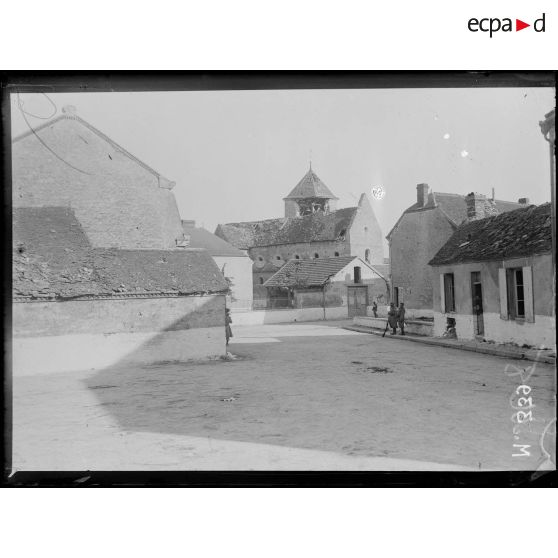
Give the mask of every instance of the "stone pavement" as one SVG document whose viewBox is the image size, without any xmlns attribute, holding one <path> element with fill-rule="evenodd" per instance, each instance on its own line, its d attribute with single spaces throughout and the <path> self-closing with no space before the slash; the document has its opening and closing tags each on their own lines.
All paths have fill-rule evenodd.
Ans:
<svg viewBox="0 0 558 558">
<path fill-rule="evenodd" d="M 199 362 L 165 363 L 148 366 L 117 366 L 99 370 L 13 377 L 13 465 L 16 470 L 508 470 L 530 470 L 554 468 L 549 457 L 555 454 L 555 370 L 550 364 L 536 363 L 521 380 L 519 362 L 471 352 L 456 357 L 456 350 L 357 333 L 329 323 L 313 323 L 236 327 L 230 349 L 237 359 Z M 515 433 L 512 419 L 517 412 L 517 386 L 528 383 L 533 410 Z M 524 455 L 514 444 L 526 447 Z"/>
<path fill-rule="evenodd" d="M 556 352 L 549 349 L 530 349 L 509 345 L 484 342 L 472 340 L 464 340 L 422 336 L 406 333 L 403 337 L 399 334 L 393 336 L 388 332 L 385 336 L 386 339 L 400 339 L 408 341 L 422 343 L 430 345 L 470 351 L 507 358 L 516 359 L 521 359 L 552 364 L 556 364 Z M 382 336 L 383 332 L 376 329 L 358 325 L 351 324 L 343 326 L 345 329 L 362 333 L 372 334 Z"/>
</svg>

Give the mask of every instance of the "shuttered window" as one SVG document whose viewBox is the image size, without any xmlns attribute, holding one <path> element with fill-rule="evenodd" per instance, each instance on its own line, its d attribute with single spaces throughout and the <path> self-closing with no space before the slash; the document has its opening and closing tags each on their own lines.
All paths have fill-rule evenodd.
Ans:
<svg viewBox="0 0 558 558">
<path fill-rule="evenodd" d="M 501 317 L 504 319 L 516 319 L 534 322 L 534 303 L 532 279 L 532 269 L 529 265 L 524 267 L 512 268 L 499 270 Z"/>
<path fill-rule="evenodd" d="M 443 277 L 443 288 L 445 304 L 445 312 L 455 312 L 455 304 L 454 281 L 454 273 L 446 273 Z"/>
<path fill-rule="evenodd" d="M 500 315 L 501 319 L 509 320 L 508 305 L 507 282 L 506 271 L 505 267 L 498 270 L 499 274 L 499 285 L 500 307 Z"/>
</svg>

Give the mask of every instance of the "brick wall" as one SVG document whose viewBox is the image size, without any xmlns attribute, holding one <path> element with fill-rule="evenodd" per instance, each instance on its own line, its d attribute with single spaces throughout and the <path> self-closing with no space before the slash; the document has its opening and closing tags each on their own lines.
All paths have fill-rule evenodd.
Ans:
<svg viewBox="0 0 558 558">
<path fill-rule="evenodd" d="M 147 170 L 76 120 L 63 119 L 38 132 L 44 142 L 68 162 L 89 174 L 84 174 L 67 166 L 44 147 L 33 134 L 12 143 L 13 203 L 15 207 L 26 206 L 65 206 L 73 208 L 93 247 L 112 247 L 132 249 L 175 249 L 175 239 L 181 237 L 182 229 L 176 201 L 171 191 L 159 187 L 159 178 Z"/>
</svg>

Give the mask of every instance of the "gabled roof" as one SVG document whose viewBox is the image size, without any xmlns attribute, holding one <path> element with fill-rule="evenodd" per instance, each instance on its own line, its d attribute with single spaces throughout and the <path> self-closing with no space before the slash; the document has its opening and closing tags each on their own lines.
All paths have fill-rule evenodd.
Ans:
<svg viewBox="0 0 558 558">
<path fill-rule="evenodd" d="M 332 199 L 336 200 L 338 199 L 312 170 L 311 166 L 308 171 L 284 200 L 288 199 L 321 198 Z"/>
<path fill-rule="evenodd" d="M 35 134 L 40 136 L 39 132 L 62 122 L 73 121 L 77 122 L 87 128 L 92 132 L 111 145 L 115 150 L 120 152 L 135 162 L 147 171 L 159 179 L 162 186 L 168 189 L 172 189 L 175 184 L 162 176 L 162 175 L 126 150 L 113 140 L 88 122 L 73 113 L 64 113 L 56 117 L 13 138 L 12 143 L 16 143 L 25 138 Z M 49 146 L 50 147 L 56 149 L 57 146 Z"/>
<path fill-rule="evenodd" d="M 406 209 L 386 236 L 388 239 L 406 214 L 416 212 L 432 210 L 438 208 L 441 210 L 451 224 L 456 227 L 463 223 L 467 218 L 467 208 L 465 196 L 458 194 L 434 192 L 430 192 L 424 206 L 420 206 L 416 203 Z M 522 205 L 518 203 L 500 200 L 494 200 L 497 209 L 499 213 L 504 213 L 522 207 Z"/>
<path fill-rule="evenodd" d="M 183 230 L 185 235 L 189 237 L 189 247 L 204 249 L 212 256 L 222 256 L 247 257 L 247 255 L 228 242 L 203 228 L 188 224 L 188 222 L 182 221 Z"/>
<path fill-rule="evenodd" d="M 351 225 L 358 207 L 340 209 L 330 213 L 326 213 L 319 211 L 313 214 L 294 218 L 284 218 L 250 222 L 232 223 L 218 225 L 215 234 L 240 249 L 248 249 L 253 247 L 340 240 L 344 238 Z"/>
<path fill-rule="evenodd" d="M 303 287 L 322 286 L 332 277 L 356 260 L 360 266 L 367 266 L 374 269 L 359 258 L 355 256 L 341 256 L 332 258 L 320 258 L 309 260 L 291 260 L 285 264 L 282 268 L 264 283 L 264 287 Z"/>
<path fill-rule="evenodd" d="M 448 264 L 517 258 L 540 254 L 550 253 L 552 249 L 551 216 L 550 203 L 537 206 L 527 206 L 495 216 L 466 223 L 460 226 L 429 263 L 434 266 Z"/>
<path fill-rule="evenodd" d="M 66 298 L 85 296 L 122 294 L 186 294 L 222 292 L 227 291 L 227 285 L 221 273 L 209 254 L 203 250 L 139 250 L 93 249 L 72 210 L 64 207 L 50 207 L 36 208 L 13 208 L 13 293 L 15 297 L 37 297 L 52 296 Z"/>
</svg>

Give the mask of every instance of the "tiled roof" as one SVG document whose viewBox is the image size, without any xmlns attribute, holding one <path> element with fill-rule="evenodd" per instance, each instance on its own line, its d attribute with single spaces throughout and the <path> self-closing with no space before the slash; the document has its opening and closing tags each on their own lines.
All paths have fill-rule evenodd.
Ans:
<svg viewBox="0 0 558 558">
<path fill-rule="evenodd" d="M 342 256 L 331 258 L 320 258 L 309 260 L 290 260 L 276 273 L 264 283 L 264 287 L 311 286 L 320 286 L 326 283 L 329 278 L 340 271 L 355 260 L 361 261 L 357 257 L 353 256 Z M 366 265 L 362 261 L 361 265 Z"/>
<path fill-rule="evenodd" d="M 294 188 L 285 199 L 319 198 L 338 199 L 321 180 L 310 168 L 309 170 Z"/>
<path fill-rule="evenodd" d="M 551 218 L 550 203 L 537 206 L 528 206 L 491 217 L 462 224 L 428 264 L 430 265 L 444 265 L 458 263 L 507 259 L 547 253 L 552 251 Z"/>
<path fill-rule="evenodd" d="M 189 248 L 196 248 L 205 249 L 212 256 L 225 256 L 248 257 L 246 254 L 228 242 L 205 229 L 201 227 L 197 227 L 190 225 L 183 221 L 183 228 L 184 234 L 190 237 Z"/>
<path fill-rule="evenodd" d="M 388 234 L 386 238 L 389 238 L 393 231 L 406 213 L 417 212 L 440 208 L 453 225 L 458 226 L 467 219 L 467 207 L 464 195 L 457 194 L 432 192 L 428 194 L 427 203 L 423 206 L 419 206 L 417 202 L 405 210 L 400 218 Z M 494 200 L 498 212 L 502 213 L 514 210 L 523 206 L 518 203 L 500 200 Z"/>
<path fill-rule="evenodd" d="M 188 294 L 226 291 L 227 285 L 221 273 L 209 254 L 202 250 L 139 250 L 93 249 L 72 210 L 62 207 L 26 208 L 14 208 L 13 222 L 13 294 L 17 297 L 25 296 L 38 297 L 46 296 L 68 298 L 83 296 L 122 294 L 162 293 Z"/>
<path fill-rule="evenodd" d="M 349 229 L 357 209 L 356 207 L 340 209 L 330 213 L 317 212 L 313 214 L 301 217 L 273 219 L 261 221 L 221 224 L 217 226 L 215 234 L 240 249 L 248 249 L 252 247 L 339 240 L 343 238 Z"/>
</svg>

